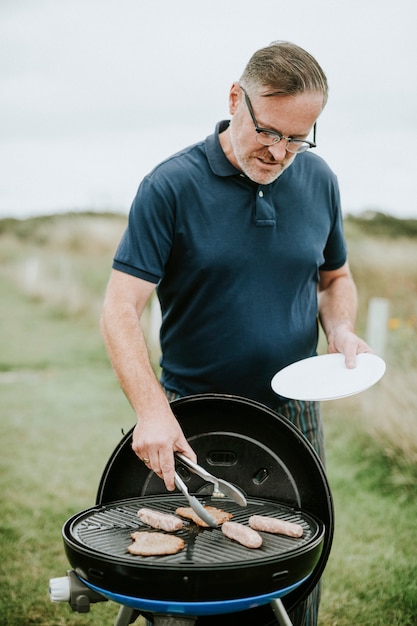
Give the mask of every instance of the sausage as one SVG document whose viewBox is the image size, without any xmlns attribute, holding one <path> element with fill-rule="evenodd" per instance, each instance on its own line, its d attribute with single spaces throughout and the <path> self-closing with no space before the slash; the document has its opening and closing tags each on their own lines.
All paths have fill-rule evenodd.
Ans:
<svg viewBox="0 0 417 626">
<path fill-rule="evenodd" d="M 262 544 L 262 537 L 254 530 L 240 523 L 228 521 L 223 523 L 221 528 L 224 535 L 229 538 L 234 540 L 248 548 L 259 548 Z"/>
<path fill-rule="evenodd" d="M 283 520 L 275 518 L 258 515 L 254 515 L 249 518 L 249 526 L 256 530 L 272 533 L 285 535 L 291 537 L 300 538 L 303 534 L 303 529 L 301 525 Z"/>
<path fill-rule="evenodd" d="M 182 529 L 184 524 L 180 518 L 172 514 L 168 514 L 150 509 L 146 508 L 141 508 L 137 514 L 140 520 L 144 523 L 156 529 L 160 529 L 169 532 L 173 532 Z"/>
</svg>

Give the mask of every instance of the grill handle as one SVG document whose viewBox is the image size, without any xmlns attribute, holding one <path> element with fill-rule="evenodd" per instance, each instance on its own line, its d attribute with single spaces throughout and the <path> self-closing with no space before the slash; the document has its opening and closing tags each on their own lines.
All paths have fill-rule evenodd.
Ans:
<svg viewBox="0 0 417 626">
<path fill-rule="evenodd" d="M 90 604 L 105 601 L 107 601 L 107 598 L 91 589 L 79 579 L 73 570 L 68 570 L 66 577 L 54 578 L 50 579 L 49 586 L 50 600 L 53 602 L 68 602 L 74 612 L 82 613 L 86 613 L 90 611 Z"/>
</svg>

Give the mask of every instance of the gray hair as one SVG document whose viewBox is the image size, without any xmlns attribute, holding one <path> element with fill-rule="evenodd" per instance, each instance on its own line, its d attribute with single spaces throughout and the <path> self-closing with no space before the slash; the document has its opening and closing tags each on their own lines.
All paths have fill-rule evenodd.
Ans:
<svg viewBox="0 0 417 626">
<path fill-rule="evenodd" d="M 276 41 L 254 53 L 247 64 L 240 79 L 241 83 L 255 89 L 267 88 L 269 92 L 262 95 L 292 95 L 308 91 L 323 93 L 323 107 L 325 106 L 328 96 L 328 85 L 326 75 L 314 57 L 302 48 L 290 42 L 282 41 Z"/>
</svg>

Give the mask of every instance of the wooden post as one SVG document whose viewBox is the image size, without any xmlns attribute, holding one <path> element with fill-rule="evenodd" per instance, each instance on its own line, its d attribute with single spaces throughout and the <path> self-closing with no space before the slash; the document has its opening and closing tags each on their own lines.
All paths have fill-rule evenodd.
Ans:
<svg viewBox="0 0 417 626">
<path fill-rule="evenodd" d="M 383 358 L 385 354 L 387 332 L 389 315 L 389 303 L 388 299 L 375 297 L 370 300 L 368 308 L 367 325 L 367 331 L 366 340 L 368 344 L 378 356 Z"/>
<path fill-rule="evenodd" d="M 26 260 L 25 269 L 25 275 L 24 280 L 25 288 L 26 292 L 32 295 L 36 294 L 38 290 L 39 286 L 40 263 L 38 257 L 31 257 Z"/>
</svg>

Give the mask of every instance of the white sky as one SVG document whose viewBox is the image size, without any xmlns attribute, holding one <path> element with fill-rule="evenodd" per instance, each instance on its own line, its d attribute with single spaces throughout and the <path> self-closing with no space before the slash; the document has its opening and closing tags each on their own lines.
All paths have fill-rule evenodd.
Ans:
<svg viewBox="0 0 417 626">
<path fill-rule="evenodd" d="M 345 212 L 360 212 L 367 209 L 381 210 L 402 217 L 417 217 L 417 114 L 417 4 L 415 0 L 233 0 L 0 0 L 0 215 L 17 217 L 70 210 L 128 210 L 141 178 L 161 159 L 211 133 L 217 120 L 228 117 L 228 89 L 255 50 L 277 39 L 289 39 L 309 50 L 323 66 L 330 83 L 330 100 L 318 123 L 318 153 L 326 159 L 339 178 Z"/>
</svg>

